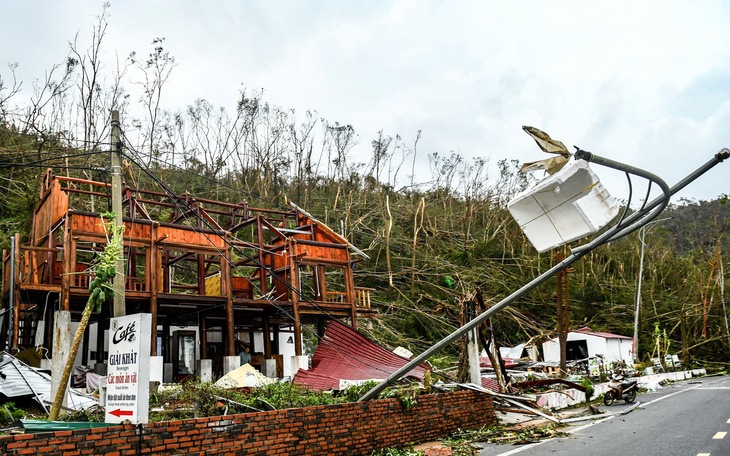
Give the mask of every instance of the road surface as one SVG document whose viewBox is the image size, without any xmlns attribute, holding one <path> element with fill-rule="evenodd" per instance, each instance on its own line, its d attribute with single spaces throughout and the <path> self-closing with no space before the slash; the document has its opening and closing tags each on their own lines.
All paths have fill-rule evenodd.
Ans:
<svg viewBox="0 0 730 456">
<path fill-rule="evenodd" d="M 597 456 L 676 456 L 680 455 L 697 456 L 730 456 L 730 376 L 700 378 L 679 382 L 666 387 L 655 393 L 639 394 L 636 401 L 642 403 L 630 413 L 596 420 L 577 423 L 563 430 L 569 433 L 568 437 L 552 439 L 526 445 L 505 445 L 485 444 L 478 456 L 521 456 L 566 455 Z M 612 412 L 630 408 L 622 401 L 601 409 Z"/>
</svg>

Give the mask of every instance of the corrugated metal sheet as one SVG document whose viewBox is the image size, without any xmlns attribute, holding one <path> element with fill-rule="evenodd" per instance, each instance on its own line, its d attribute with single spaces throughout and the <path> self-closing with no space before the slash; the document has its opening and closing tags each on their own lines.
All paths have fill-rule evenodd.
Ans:
<svg viewBox="0 0 730 456">
<path fill-rule="evenodd" d="M 409 360 L 399 356 L 384 348 L 348 326 L 336 320 L 332 320 L 328 323 L 323 340 L 319 344 L 312 359 L 312 368 L 308 370 L 300 370 L 295 374 L 293 382 L 301 385 L 305 385 L 317 390 L 328 389 L 339 389 L 339 380 L 355 380 L 384 379 L 406 364 Z M 409 372 L 408 376 L 422 381 L 426 368 L 422 365 Z"/>
<path fill-rule="evenodd" d="M 500 392 L 499 385 L 499 384 L 496 379 L 493 379 L 482 376 L 482 387 L 494 392 L 498 393 Z"/>
<path fill-rule="evenodd" d="M 27 365 L 7 353 L 2 353 L 0 361 L 0 393 L 9 398 L 28 396 L 44 402 L 40 405 L 52 402 L 51 391 L 51 376 Z M 97 400 L 92 397 L 80 394 L 69 388 L 67 407 L 76 410 L 82 410 L 98 404 Z"/>
</svg>

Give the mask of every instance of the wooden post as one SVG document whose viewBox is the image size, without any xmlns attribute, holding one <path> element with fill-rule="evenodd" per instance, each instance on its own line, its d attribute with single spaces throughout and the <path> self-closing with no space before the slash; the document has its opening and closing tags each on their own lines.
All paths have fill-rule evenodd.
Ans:
<svg viewBox="0 0 730 456">
<path fill-rule="evenodd" d="M 249 331 L 249 342 L 250 352 L 252 353 L 256 352 L 255 336 L 254 331 Z"/>
<path fill-rule="evenodd" d="M 226 311 L 227 345 L 226 350 L 227 356 L 236 356 L 235 337 L 235 327 L 233 303 L 232 283 L 230 261 L 231 256 L 230 247 L 227 247 L 224 253 L 225 258 L 221 258 L 220 268 L 221 274 L 221 294 L 227 298 L 226 305 Z"/>
<path fill-rule="evenodd" d="M 200 323 L 199 327 L 201 348 L 200 347 L 201 359 L 208 359 L 207 334 L 207 321 L 204 314 L 200 316 Z"/>
<path fill-rule="evenodd" d="M 64 234 L 63 249 L 63 271 L 64 273 L 61 278 L 61 295 L 60 310 L 69 310 L 70 290 L 71 281 L 73 276 L 69 274 L 75 271 L 72 269 L 73 263 L 72 257 L 74 257 L 75 253 L 72 247 L 72 214 L 67 211 Z"/>
<path fill-rule="evenodd" d="M 167 293 L 171 293 L 170 284 L 170 280 L 169 251 L 164 249 L 164 261 L 162 265 L 163 272 L 162 270 L 163 277 L 162 292 Z"/>
<path fill-rule="evenodd" d="M 301 292 L 300 287 L 299 265 L 293 256 L 290 259 L 291 285 L 294 290 L 291 294 L 292 308 L 293 316 L 294 320 L 293 325 L 295 349 L 295 356 L 302 356 L 302 345 L 301 340 L 302 330 L 300 322 L 299 305 L 299 296 L 298 292 Z"/>
<path fill-rule="evenodd" d="M 280 351 L 280 345 L 279 341 L 280 333 L 280 325 L 278 324 L 273 324 L 272 327 L 273 336 L 272 347 L 272 354 L 276 355 L 281 354 Z"/>
<path fill-rule="evenodd" d="M 351 264 L 345 266 L 346 289 L 347 295 L 347 302 L 349 303 L 350 307 L 351 324 L 354 330 L 358 330 L 357 311 L 357 305 L 355 297 L 355 290 L 353 272 Z"/>
<path fill-rule="evenodd" d="M 170 338 L 170 325 L 169 321 L 163 321 L 162 346 L 163 344 L 162 350 L 164 357 L 164 362 L 168 363 L 173 362 L 171 353 L 169 340 Z"/>
<path fill-rule="evenodd" d="M 271 359 L 272 351 L 271 342 L 270 319 L 268 315 L 264 315 L 262 318 L 263 322 L 263 330 L 264 352 L 264 359 Z"/>
<path fill-rule="evenodd" d="M 267 284 L 265 279 L 266 273 L 264 254 L 264 249 L 265 241 L 263 231 L 262 216 L 258 214 L 257 219 L 258 249 L 259 274 L 260 282 L 260 289 L 262 295 L 266 295 L 267 291 Z"/>
<path fill-rule="evenodd" d="M 198 279 L 198 294 L 202 296 L 206 295 L 205 284 L 205 254 L 199 252 L 197 255 Z"/>
<path fill-rule="evenodd" d="M 159 291 L 159 272 L 161 257 L 161 253 L 156 244 L 158 223 L 154 223 L 151 228 L 150 246 L 147 252 L 146 259 L 146 269 L 145 280 L 146 288 L 150 294 L 150 306 L 149 311 L 151 315 L 151 335 L 150 356 L 158 356 L 157 336 L 158 314 L 158 302 L 157 295 Z"/>
<path fill-rule="evenodd" d="M 320 339 L 324 338 L 325 331 L 326 327 L 325 322 L 325 318 L 323 317 L 318 317 L 317 320 L 317 330 L 318 336 Z"/>
<path fill-rule="evenodd" d="M 568 271 L 567 268 L 557 272 L 557 315 L 558 325 L 557 325 L 559 344 L 560 356 L 560 364 L 561 376 L 567 375 L 567 338 L 569 330 L 569 307 L 568 284 Z M 561 262 L 566 256 L 562 250 L 557 253 L 557 262 Z"/>
</svg>

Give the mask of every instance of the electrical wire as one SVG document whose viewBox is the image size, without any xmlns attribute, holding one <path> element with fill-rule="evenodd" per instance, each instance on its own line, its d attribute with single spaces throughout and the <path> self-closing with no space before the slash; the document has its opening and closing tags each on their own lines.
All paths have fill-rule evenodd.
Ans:
<svg viewBox="0 0 730 456">
<path fill-rule="evenodd" d="M 174 163 L 159 159 L 159 158 L 144 152 L 137 152 L 135 149 L 135 153 L 139 156 L 143 155 L 157 162 L 165 165 L 188 174 L 190 174 L 219 186 L 235 191 L 260 201 L 282 209 L 288 209 L 283 205 L 273 202 L 262 197 L 246 191 L 244 190 L 198 173 L 191 171 L 174 164 Z M 133 149 L 130 143 L 122 131 L 122 136 L 126 141 L 128 148 Z"/>
<path fill-rule="evenodd" d="M 93 144 L 111 146 L 113 144 L 104 142 L 97 140 L 96 141 L 90 140 L 67 138 L 59 138 L 49 135 L 42 133 L 26 133 L 2 129 L 0 129 L 0 134 L 5 134 L 33 138 L 37 140 L 42 139 L 43 141 L 48 140 L 60 140 L 84 144 Z"/>
<path fill-rule="evenodd" d="M 215 184 L 254 198 L 267 203 L 276 208 L 283 209 L 289 209 L 283 205 L 245 191 L 239 188 L 199 174 L 181 167 L 172 163 L 156 158 L 152 154 L 142 153 L 144 155 L 156 161 L 188 174 L 191 174 Z M 444 262 L 444 260 L 430 257 L 408 247 L 404 247 L 384 241 L 376 237 L 370 235 L 362 231 L 349 228 L 344 229 L 353 235 L 359 235 L 367 238 L 381 245 L 395 249 L 395 250 L 417 256 L 425 261 L 431 261 Z M 474 272 L 473 270 L 448 262 L 449 266 L 457 269 L 461 269 L 465 271 Z M 478 274 L 478 277 L 484 277 L 485 274 Z"/>
<path fill-rule="evenodd" d="M 40 159 L 29 162 L 12 162 L 6 161 L 4 162 L 0 161 L 0 168 L 6 168 L 20 166 L 30 166 L 51 161 L 57 160 L 61 160 L 80 157 L 97 155 L 106 152 L 97 151 L 92 152 L 86 152 L 59 156 Z"/>
</svg>

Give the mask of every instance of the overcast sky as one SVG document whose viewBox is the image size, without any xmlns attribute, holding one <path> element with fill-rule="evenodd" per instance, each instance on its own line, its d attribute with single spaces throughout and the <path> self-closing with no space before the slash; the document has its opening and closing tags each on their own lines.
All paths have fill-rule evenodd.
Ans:
<svg viewBox="0 0 730 456">
<path fill-rule="evenodd" d="M 530 161 L 546 158 L 520 127 L 531 124 L 563 142 L 655 172 L 672 185 L 730 143 L 730 25 L 727 2 L 703 1 L 612 2 L 438 1 L 111 1 L 105 49 L 110 60 L 115 52 L 124 57 L 132 50 L 146 56 L 155 37 L 166 37 L 165 47 L 179 63 L 163 93 L 163 106 L 169 110 L 181 109 L 199 97 L 231 109 L 241 84 L 250 89 L 264 89 L 264 100 L 286 108 L 317 110 L 320 117 L 354 126 L 361 140 L 355 152 L 364 157 L 379 129 L 412 143 L 418 130 L 423 130 L 418 152 L 423 161 L 415 181 L 428 180 L 427 153 L 456 151 L 466 157 L 487 157 L 493 165 L 502 157 Z M 0 15 L 0 63 L 19 62 L 17 73 L 26 89 L 54 63 L 63 62 L 75 33 L 87 41 L 102 2 L 5 0 Z M 730 191 L 730 163 L 724 163 L 679 195 L 707 200 Z M 622 198 L 626 193 L 625 178 L 604 172 L 600 173 L 612 194 Z"/>
</svg>

